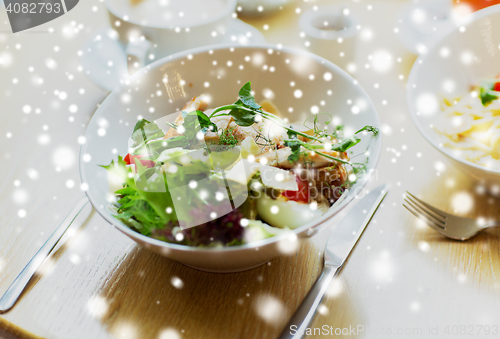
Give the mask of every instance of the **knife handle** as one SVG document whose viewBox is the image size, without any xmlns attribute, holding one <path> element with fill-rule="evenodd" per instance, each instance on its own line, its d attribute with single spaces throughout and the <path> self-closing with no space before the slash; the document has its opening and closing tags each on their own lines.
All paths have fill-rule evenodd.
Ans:
<svg viewBox="0 0 500 339">
<path fill-rule="evenodd" d="M 339 267 L 335 267 L 325 266 L 321 274 L 294 314 L 289 323 L 288 323 L 279 337 L 279 339 L 297 339 L 303 337 L 306 329 L 311 323 L 318 308 L 332 280 L 337 274 L 339 270 Z"/>
<path fill-rule="evenodd" d="M 55 247 L 66 231 L 90 200 L 86 197 L 77 203 L 77 204 L 64 220 L 55 230 L 24 268 L 0 299 L 0 313 L 3 313 L 12 308 L 22 293 L 24 289 L 39 267 L 44 261 Z"/>
</svg>

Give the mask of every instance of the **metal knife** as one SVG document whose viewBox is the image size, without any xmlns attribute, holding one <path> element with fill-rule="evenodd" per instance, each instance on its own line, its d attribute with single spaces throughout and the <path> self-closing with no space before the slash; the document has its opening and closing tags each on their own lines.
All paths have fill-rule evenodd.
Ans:
<svg viewBox="0 0 500 339">
<path fill-rule="evenodd" d="M 352 208 L 346 216 L 336 228 L 330 236 L 326 245 L 324 256 L 324 268 L 321 274 L 279 337 L 279 339 L 297 339 L 303 337 L 307 328 L 311 323 L 318 308 L 321 303 L 328 288 L 332 280 L 337 276 L 355 245 L 369 222 L 387 193 L 388 189 L 388 185 L 383 185 L 374 189 Z"/>
</svg>

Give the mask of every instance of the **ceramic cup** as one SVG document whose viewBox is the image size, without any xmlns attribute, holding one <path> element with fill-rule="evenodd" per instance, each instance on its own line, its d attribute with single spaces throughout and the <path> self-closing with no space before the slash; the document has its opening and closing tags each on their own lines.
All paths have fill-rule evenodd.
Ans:
<svg viewBox="0 0 500 339">
<path fill-rule="evenodd" d="M 106 0 L 105 4 L 108 11 L 111 25 L 118 35 L 118 39 L 125 49 L 127 54 L 127 61 L 129 72 L 132 73 L 158 58 L 189 49 L 224 42 L 225 32 L 232 19 L 237 0 Z"/>
<path fill-rule="evenodd" d="M 283 8 L 296 0 L 238 0 L 238 12 L 246 16 L 253 17 L 260 17 L 269 14 L 273 13 Z"/>
<path fill-rule="evenodd" d="M 316 9 L 312 9 L 305 12 L 300 16 L 299 23 L 300 28 L 303 33 L 304 47 L 311 52 L 327 59 L 344 69 L 351 63 L 355 61 L 355 55 L 359 29 L 358 21 L 356 17 L 348 8 L 331 6 L 321 6 Z"/>
</svg>

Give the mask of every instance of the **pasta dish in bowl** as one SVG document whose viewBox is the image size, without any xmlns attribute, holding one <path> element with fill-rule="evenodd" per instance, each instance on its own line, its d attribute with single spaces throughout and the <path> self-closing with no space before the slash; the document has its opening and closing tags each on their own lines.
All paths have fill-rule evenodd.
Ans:
<svg viewBox="0 0 500 339">
<path fill-rule="evenodd" d="M 498 96 L 500 87 L 496 75 L 500 73 L 500 54 L 497 49 L 500 44 L 500 6 L 492 6 L 474 13 L 470 15 L 438 43 L 432 46 L 426 54 L 420 56 L 415 62 L 408 78 L 407 91 L 407 102 L 410 115 L 417 129 L 432 146 L 445 155 L 452 164 L 465 173 L 492 194 L 500 194 L 500 173 L 498 145 L 499 107 Z"/>
<path fill-rule="evenodd" d="M 436 121 L 433 126 L 443 137 L 443 145 L 451 150 L 457 156 L 479 165 L 492 169 L 500 170 L 500 78 L 490 80 L 483 80 L 481 86 L 475 86 L 473 90 L 464 96 L 456 98 L 444 98 L 442 102 L 442 114 Z"/>
</svg>

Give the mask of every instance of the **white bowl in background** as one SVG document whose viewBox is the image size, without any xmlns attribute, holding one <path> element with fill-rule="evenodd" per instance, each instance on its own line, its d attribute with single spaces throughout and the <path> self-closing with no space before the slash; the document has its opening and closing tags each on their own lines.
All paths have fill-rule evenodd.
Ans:
<svg viewBox="0 0 500 339">
<path fill-rule="evenodd" d="M 439 107 L 439 102 L 442 95 L 461 96 L 469 93 L 472 85 L 477 85 L 482 78 L 494 78 L 500 71 L 500 5 L 495 5 L 477 12 L 465 18 L 464 23 L 451 32 L 416 60 L 408 78 L 407 93 L 407 101 L 411 118 L 420 132 L 427 140 L 433 146 L 448 157 L 452 163 L 465 172 L 476 179 L 493 193 L 500 183 L 500 169 L 492 169 L 481 166 L 456 156 L 451 150 L 442 145 L 442 137 L 431 127 L 437 120 L 441 111 Z"/>
<path fill-rule="evenodd" d="M 336 65 L 311 53 L 288 48 L 277 48 L 270 45 L 236 47 L 219 45 L 212 47 L 204 47 L 176 54 L 155 62 L 140 71 L 132 77 L 129 85 L 125 85 L 112 92 L 99 107 L 89 124 L 86 134 L 86 143 L 82 145 L 80 157 L 80 169 L 82 181 L 90 186 L 86 192 L 96 210 L 110 223 L 138 243 L 165 256 L 195 268 L 208 271 L 223 272 L 241 271 L 258 266 L 283 253 L 279 248 L 289 240 L 290 234 L 275 237 L 238 246 L 219 248 L 198 248 L 165 242 L 141 235 L 114 218 L 108 206 L 108 193 L 107 172 L 98 165 L 109 164 L 116 154 L 125 155 L 128 151 L 127 142 L 139 115 L 149 120 L 154 120 L 180 110 L 188 100 L 201 94 L 211 97 L 211 107 L 234 102 L 237 98 L 239 87 L 251 80 L 257 101 L 264 100 L 264 94 L 271 99 L 291 121 L 302 121 L 320 106 L 322 111 L 330 113 L 349 129 L 353 131 L 366 125 L 380 126 L 379 118 L 370 99 L 358 83 Z M 361 162 L 367 159 L 367 169 L 374 169 L 381 153 L 381 137 L 373 138 L 367 137 L 353 149 L 360 154 L 355 160 Z M 354 198 L 354 194 L 348 194 L 346 198 L 317 220 L 293 230 L 292 237 L 304 237 L 314 234 L 318 228 L 342 209 Z M 369 173 L 356 183 L 351 192 L 361 191 L 369 177 Z M 168 76 L 168 89 L 163 83 Z M 149 109 L 154 106 L 154 113 Z"/>
<path fill-rule="evenodd" d="M 451 0 L 414 0 L 408 2 L 402 6 L 396 25 L 399 30 L 397 36 L 402 45 L 414 54 L 425 54 L 427 50 L 444 36 L 456 27 L 455 17 Z"/>
</svg>

